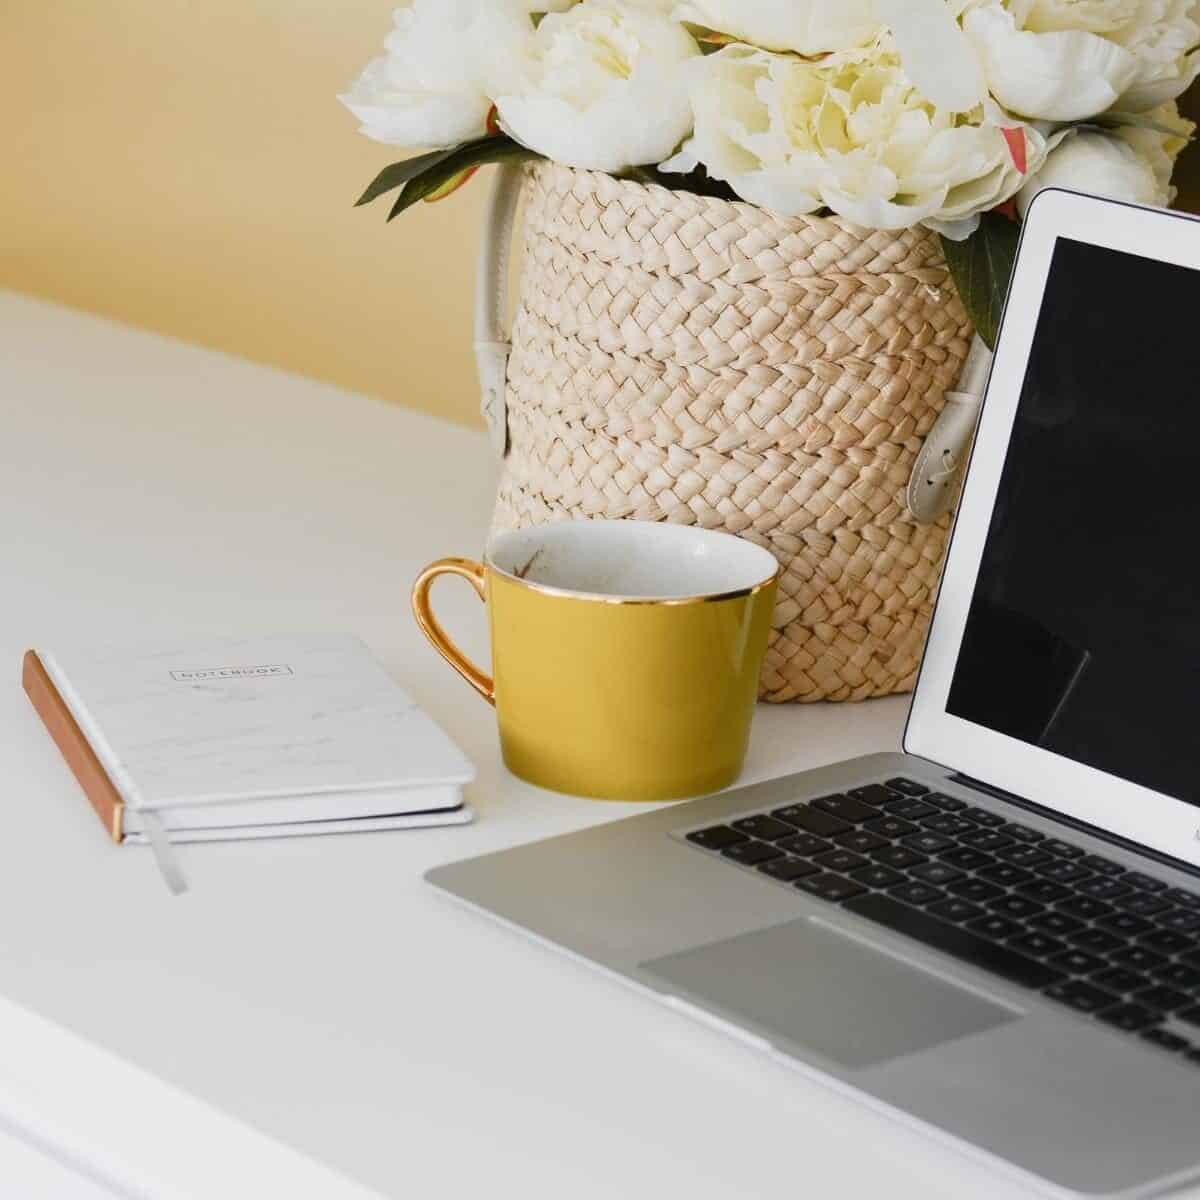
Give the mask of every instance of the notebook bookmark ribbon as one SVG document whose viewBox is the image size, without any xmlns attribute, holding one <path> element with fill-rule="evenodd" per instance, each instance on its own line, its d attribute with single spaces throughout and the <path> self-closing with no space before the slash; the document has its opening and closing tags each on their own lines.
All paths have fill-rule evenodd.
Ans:
<svg viewBox="0 0 1200 1200">
<path fill-rule="evenodd" d="M 179 895 L 188 891 L 188 885 L 161 819 L 157 812 L 140 808 L 139 813 L 162 878 L 173 895 Z"/>
</svg>

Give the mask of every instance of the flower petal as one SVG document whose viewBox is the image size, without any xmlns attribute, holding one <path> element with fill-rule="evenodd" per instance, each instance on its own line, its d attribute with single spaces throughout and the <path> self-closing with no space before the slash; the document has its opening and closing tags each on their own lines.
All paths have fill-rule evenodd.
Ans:
<svg viewBox="0 0 1200 1200">
<path fill-rule="evenodd" d="M 944 0 L 874 0 L 876 13 L 880 21 L 891 29 L 900 53 L 905 72 L 925 98 L 938 107 L 951 112 L 968 112 L 980 103 L 986 91 L 981 69 L 969 41 Z"/>
</svg>

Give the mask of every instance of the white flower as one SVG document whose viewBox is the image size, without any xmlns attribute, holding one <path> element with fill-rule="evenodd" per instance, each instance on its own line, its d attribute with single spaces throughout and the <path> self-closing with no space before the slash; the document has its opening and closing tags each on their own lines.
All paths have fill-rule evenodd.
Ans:
<svg viewBox="0 0 1200 1200">
<path fill-rule="evenodd" d="M 1077 129 L 1068 132 L 1059 145 L 1050 152 L 1042 168 L 1017 194 L 1017 208 L 1023 218 L 1036 193 L 1047 187 L 1062 187 L 1115 199 L 1150 205 L 1166 203 L 1166 195 L 1149 163 L 1124 139 L 1097 131 Z"/>
<path fill-rule="evenodd" d="M 867 43 L 877 35 L 880 27 L 872 0 L 685 0 L 672 11 L 675 19 L 725 34 L 762 48 L 791 51 L 807 55 L 846 49 Z"/>
<path fill-rule="evenodd" d="M 1124 125 L 1116 131 L 1116 136 L 1134 149 L 1149 165 L 1155 177 L 1160 204 L 1173 203 L 1176 193 L 1171 180 L 1178 156 L 1188 144 L 1188 139 L 1196 129 L 1195 123 L 1180 117 L 1176 103 L 1172 102 L 1143 115 L 1157 128 Z M 1165 134 L 1164 129 L 1176 131 Z"/>
<path fill-rule="evenodd" d="M 1082 120 L 1113 107 L 1134 112 L 1156 107 L 1180 95 L 1200 72 L 1200 26 L 1196 19 L 1200 0 L 965 0 L 962 26 L 975 49 L 992 95 L 1007 108 L 1029 118 L 1062 121 Z"/>
<path fill-rule="evenodd" d="M 1117 108 L 1138 112 L 1158 107 L 1180 96 L 1194 81 L 1200 68 L 1200 24 L 1197 20 L 1200 8 L 1196 0 L 1139 0 L 1136 13 L 1126 26 L 1110 35 L 1137 57 L 1139 68 L 1135 82 L 1118 101 Z"/>
<path fill-rule="evenodd" d="M 734 44 L 708 57 L 694 71 L 695 132 L 679 156 L 662 167 L 686 171 L 699 161 L 713 177 L 727 181 L 742 198 L 787 216 L 803 215 L 827 207 L 860 225 L 896 230 L 922 222 L 957 223 L 960 236 L 969 232 L 971 219 L 1014 195 L 1024 179 L 1015 152 L 1029 171 L 1040 165 L 1046 146 L 1039 132 L 1009 119 L 991 102 L 966 119 L 933 107 L 909 79 L 890 40 L 884 37 L 871 46 L 814 62 Z M 1013 126 L 1010 143 L 997 121 Z"/>
<path fill-rule="evenodd" d="M 684 63 L 700 54 L 699 46 L 683 26 L 648 7 L 623 0 L 587 0 L 568 11 L 543 17 L 525 55 L 519 86 L 495 97 L 502 125 L 518 141 L 553 160 L 570 166 L 614 172 L 633 166 L 656 163 L 672 153 L 693 125 Z"/>
<path fill-rule="evenodd" d="M 371 62 L 340 100 L 361 121 L 361 132 L 377 141 L 413 148 L 450 146 L 484 134 L 493 91 L 503 84 L 497 73 L 513 63 L 533 33 L 533 25 L 523 6 L 510 0 L 405 0 L 394 12 L 395 27 L 385 40 L 386 55 Z"/>
<path fill-rule="evenodd" d="M 990 92 L 1005 108 L 1026 118 L 1075 122 L 1110 108 L 1138 76 L 1138 60 L 1132 52 L 1101 35 L 1078 27 L 1039 32 L 1019 26 L 1016 14 L 996 0 L 965 12 L 962 27 L 975 48 Z M 1066 9 L 1066 0 L 1060 0 L 1055 9 Z"/>
</svg>

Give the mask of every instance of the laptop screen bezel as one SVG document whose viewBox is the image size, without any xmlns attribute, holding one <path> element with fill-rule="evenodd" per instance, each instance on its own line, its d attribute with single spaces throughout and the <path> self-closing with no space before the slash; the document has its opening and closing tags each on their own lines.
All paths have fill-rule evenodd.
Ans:
<svg viewBox="0 0 1200 1200">
<path fill-rule="evenodd" d="M 968 472 L 953 531 L 932 625 L 903 740 L 904 750 L 1113 834 L 1200 868 L 1200 807 L 1042 749 L 947 712 L 947 701 L 978 575 L 1058 237 L 1192 268 L 1200 268 L 1200 222 L 1189 216 L 1094 198 L 1060 189 L 1047 189 L 1037 196 L 1027 215 Z M 1142 484 L 1134 480 L 1113 483 L 1136 493 Z M 1154 303 L 1155 297 L 1129 297 L 1129 303 Z"/>
</svg>

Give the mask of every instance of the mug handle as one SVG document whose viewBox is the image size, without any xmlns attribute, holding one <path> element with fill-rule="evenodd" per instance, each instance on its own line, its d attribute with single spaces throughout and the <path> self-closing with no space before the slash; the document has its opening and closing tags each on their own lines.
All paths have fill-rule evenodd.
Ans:
<svg viewBox="0 0 1200 1200">
<path fill-rule="evenodd" d="M 435 579 L 442 574 L 456 575 L 469 581 L 481 600 L 486 603 L 485 569 L 480 563 L 464 558 L 451 557 L 439 560 L 431 564 L 421 572 L 414 583 L 411 600 L 414 616 L 421 630 L 441 656 L 487 701 L 494 706 L 495 702 L 494 680 L 469 660 L 450 639 L 433 613 L 430 600 L 430 589 Z"/>
</svg>

